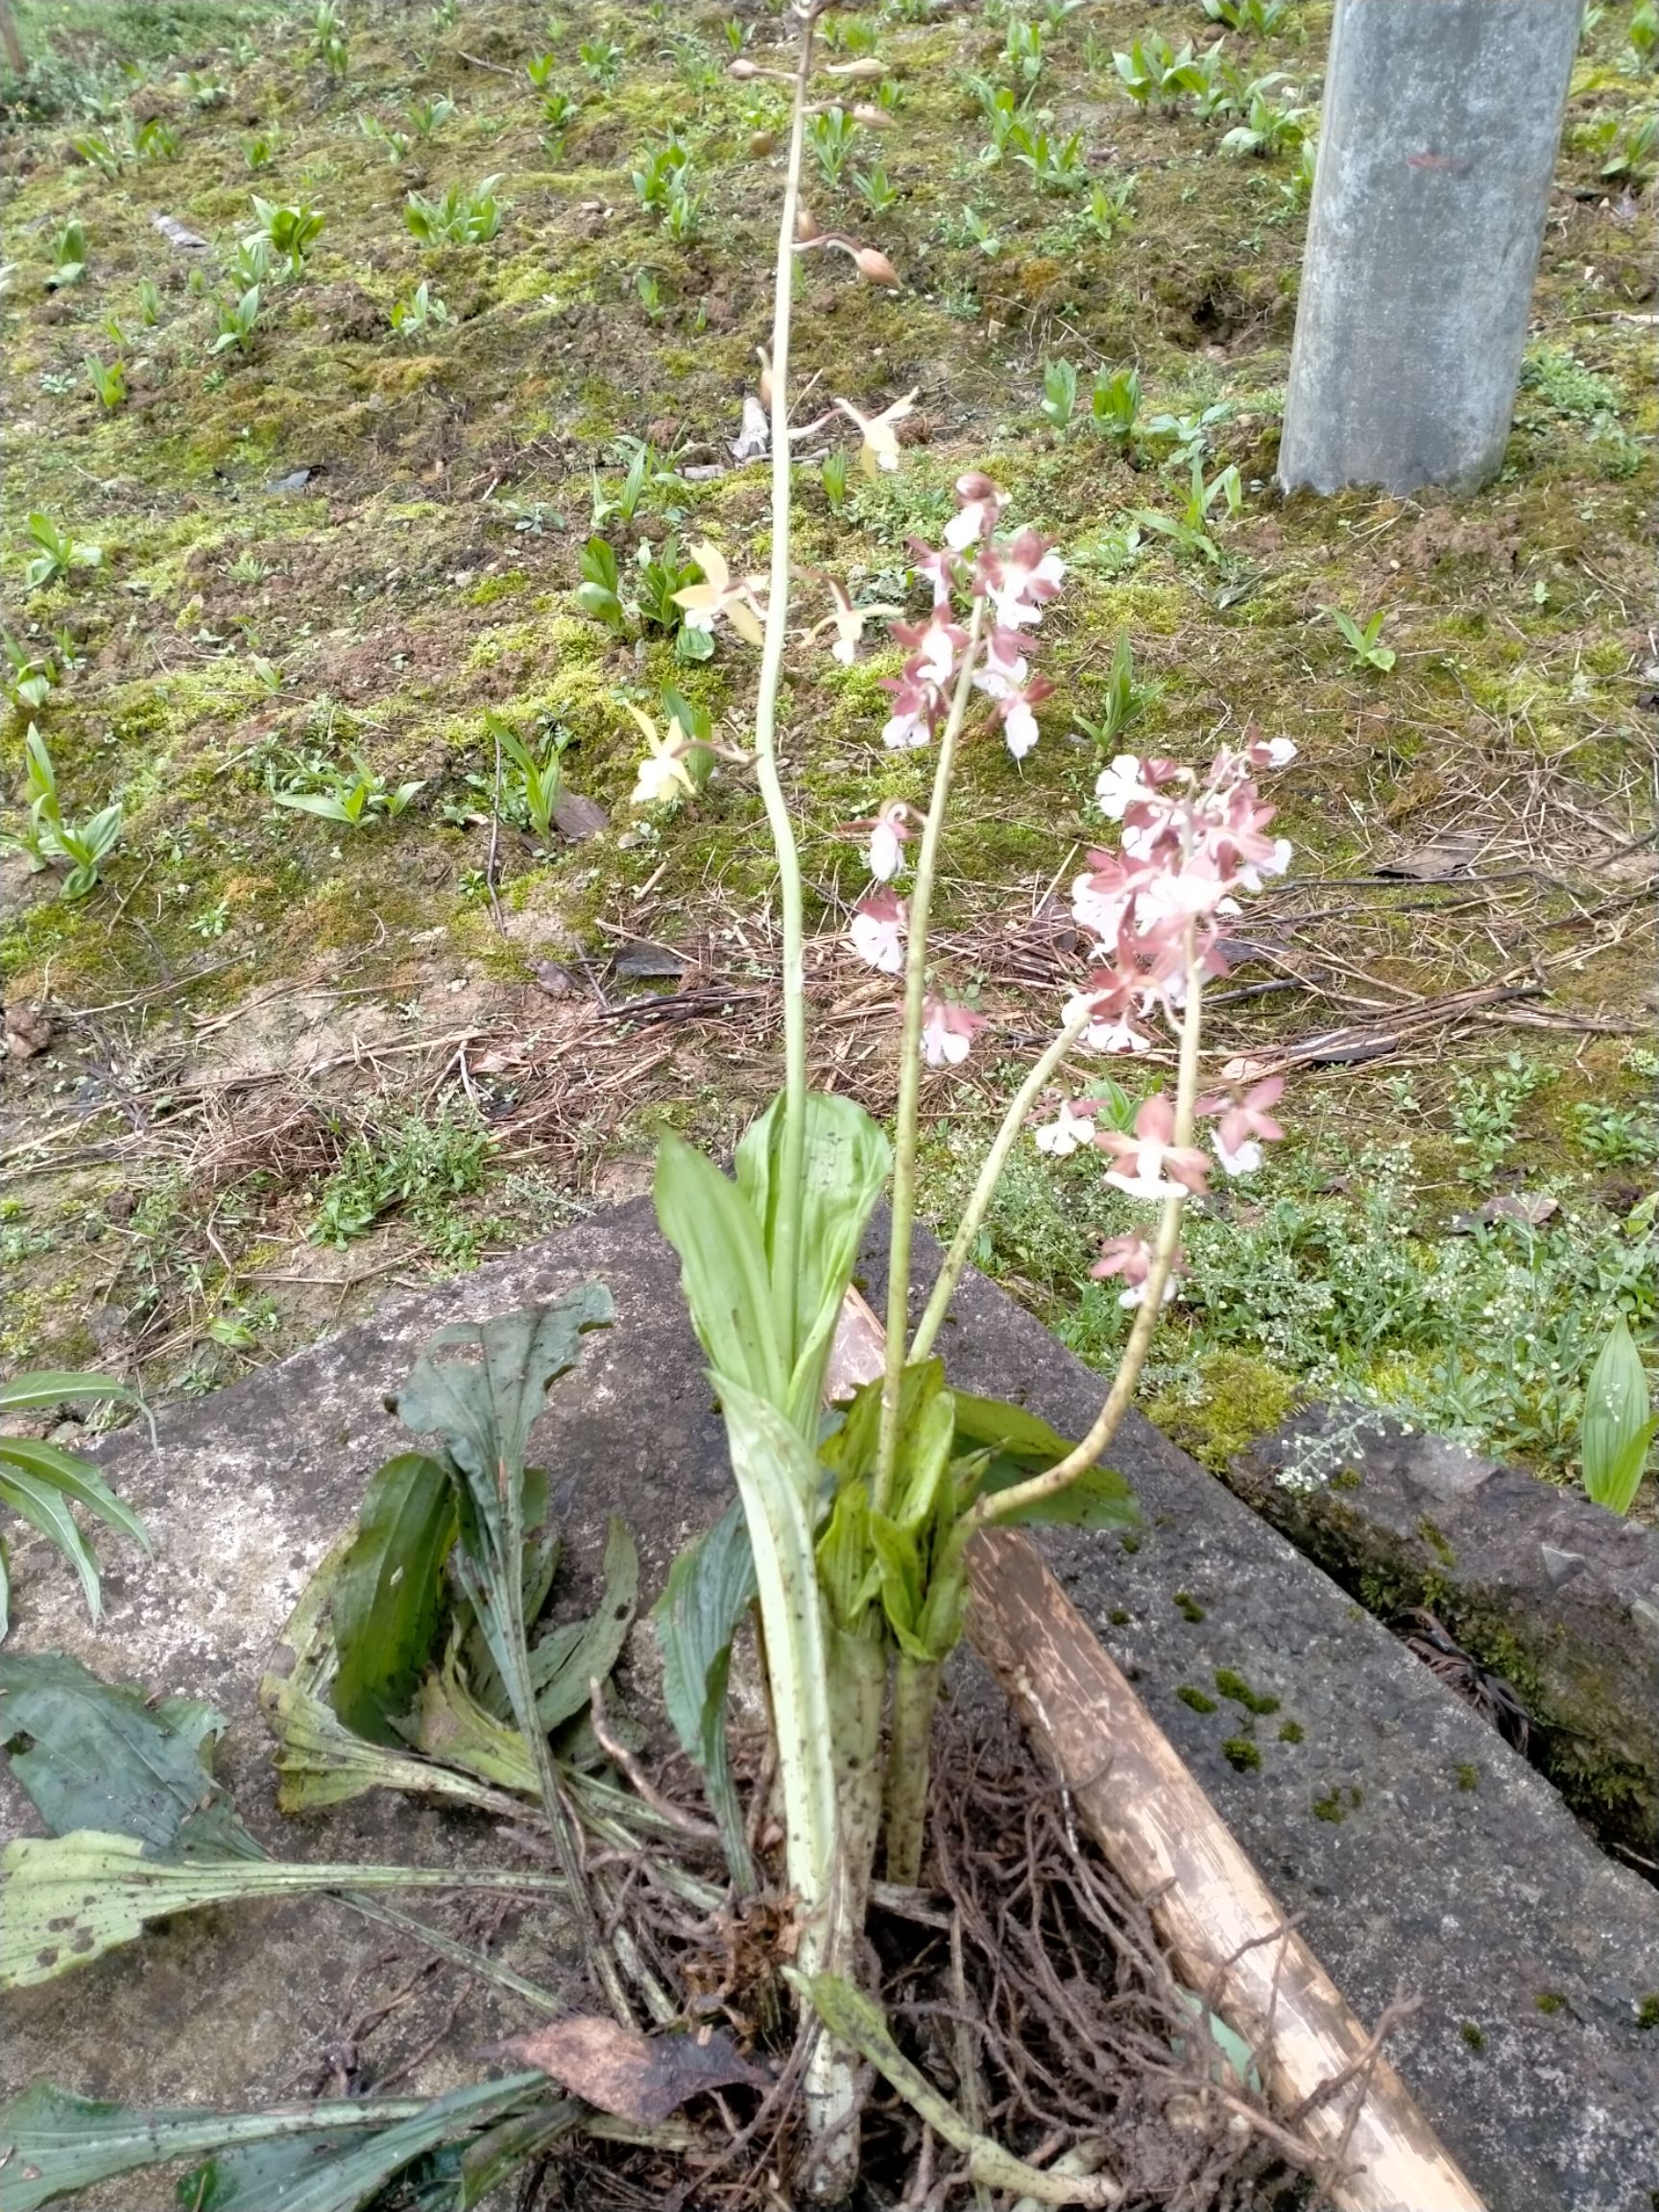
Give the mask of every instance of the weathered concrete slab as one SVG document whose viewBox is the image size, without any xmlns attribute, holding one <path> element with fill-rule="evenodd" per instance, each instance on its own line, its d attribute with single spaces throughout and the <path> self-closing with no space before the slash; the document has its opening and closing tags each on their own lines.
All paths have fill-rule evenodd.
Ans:
<svg viewBox="0 0 1659 2212">
<path fill-rule="evenodd" d="M 1604 1510 L 1582 1495 L 1376 1416 L 1359 1426 L 1347 1414 L 1314 1407 L 1237 1456 L 1228 1472 L 1229 1484 L 1373 1611 L 1394 1613 L 1425 1606 L 1485 1666 L 1510 1679 L 1539 1725 L 1538 1750 L 1546 1770 L 1583 1815 L 1645 1858 L 1659 1858 L 1659 1531 Z M 1311 1462 L 1322 1471 L 1311 1480 L 1302 1471 Z"/>
<path fill-rule="evenodd" d="M 1064 1538 L 1052 1552 L 1075 1596 L 1362 2013 L 1410 1992 L 1423 2008 L 1397 2046 L 1404 2072 L 1498 2212 L 1647 2212 L 1659 2180 L 1659 2035 L 1638 2026 L 1642 1999 L 1659 1990 L 1659 1894 L 1597 1853 L 1551 1790 L 1323 1575 L 1211 1478 L 1138 1421 L 1117 1456 L 1143 1498 L 1147 1527 L 1133 1553 L 1113 1540 Z M 477 1856 L 470 1822 L 398 1806 L 291 1828 L 275 1815 L 253 1691 L 266 1650 L 313 1565 L 354 1510 L 365 1478 L 401 1434 L 379 1403 L 431 1329 L 464 1314 L 483 1316 L 602 1275 L 615 1298 L 618 1325 L 555 1390 L 534 1451 L 554 1471 L 572 1543 L 595 1552 L 605 1514 L 622 1510 L 639 1536 L 646 1591 L 656 1589 L 680 1540 L 729 1494 L 720 1429 L 678 1300 L 676 1266 L 640 1204 L 593 1220 L 444 1288 L 390 1306 L 372 1321 L 163 1422 L 160 1453 L 124 1442 L 108 1455 L 124 1491 L 151 1518 L 158 1558 L 110 1575 L 106 1631 L 89 1633 L 60 1568 L 19 1547 L 18 1642 L 71 1648 L 101 1669 L 215 1697 L 233 1717 L 226 1765 L 261 1837 L 292 1855 Z M 144 1946 L 5 2007 L 0 2089 L 45 2072 L 82 2090 L 165 2100 L 290 2090 L 373 1942 L 333 1906 L 183 1923 Z M 1003 1295 L 977 1281 L 967 1286 L 944 1348 L 964 1384 L 1025 1399 L 1064 1430 L 1084 1425 L 1098 1383 Z M 478 2003 L 463 2016 L 463 2048 L 493 2038 L 493 2009 Z M 1280 1705 L 1254 1715 L 1216 1688 L 1218 1671 L 1234 1688 Z M 0 1799 L 0 1826 L 28 1817 L 15 1796 Z M 514 1961 L 535 1973 L 534 1931 Z M 1182 1687 L 1214 1700 L 1209 1713 L 1180 1699 Z"/>
</svg>

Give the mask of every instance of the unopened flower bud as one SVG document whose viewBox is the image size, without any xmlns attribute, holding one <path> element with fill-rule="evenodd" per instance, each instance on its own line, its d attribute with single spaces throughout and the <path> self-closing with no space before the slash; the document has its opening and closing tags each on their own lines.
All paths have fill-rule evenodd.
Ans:
<svg viewBox="0 0 1659 2212">
<path fill-rule="evenodd" d="M 808 244 L 816 242 L 821 235 L 820 228 L 808 207 L 803 203 L 798 207 L 795 224 L 795 239 L 798 244 Z"/>
<path fill-rule="evenodd" d="M 828 64 L 827 74 L 851 81 L 878 82 L 886 74 L 884 64 L 874 57 L 862 57 L 850 61 Z"/>
<path fill-rule="evenodd" d="M 764 157 L 775 152 L 777 141 L 775 132 L 761 131 L 753 133 L 748 141 L 750 154 L 757 157 Z"/>
<path fill-rule="evenodd" d="M 878 249 L 863 247 L 855 250 L 852 257 L 861 276 L 871 283 L 891 288 L 898 288 L 901 280 L 891 262 Z"/>
<path fill-rule="evenodd" d="M 956 478 L 954 489 L 957 498 L 963 505 L 997 496 L 998 489 L 994 480 L 980 470 L 971 470 Z"/>
<path fill-rule="evenodd" d="M 884 132 L 894 127 L 896 119 L 885 109 L 869 102 L 862 102 L 854 105 L 851 111 L 853 120 L 865 128 Z"/>
</svg>

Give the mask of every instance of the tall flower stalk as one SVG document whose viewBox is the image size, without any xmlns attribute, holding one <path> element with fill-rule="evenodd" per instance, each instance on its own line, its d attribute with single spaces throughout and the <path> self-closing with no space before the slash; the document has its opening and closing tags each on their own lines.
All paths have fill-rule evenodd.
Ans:
<svg viewBox="0 0 1659 2212">
<path fill-rule="evenodd" d="M 791 463 L 789 382 L 796 228 L 817 8 L 797 11 L 802 15 L 782 205 L 775 266 L 770 421 L 772 537 L 767 609 L 755 711 L 756 771 L 779 866 L 786 1102 L 778 1241 L 781 1278 L 793 1307 L 804 1198 L 807 1073 L 803 887 L 798 846 L 778 766 L 777 719 L 790 601 Z"/>
</svg>

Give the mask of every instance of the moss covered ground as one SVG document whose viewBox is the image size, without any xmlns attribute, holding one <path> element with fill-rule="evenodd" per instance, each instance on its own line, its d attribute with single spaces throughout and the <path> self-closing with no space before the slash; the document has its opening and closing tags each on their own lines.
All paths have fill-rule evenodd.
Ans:
<svg viewBox="0 0 1659 2212">
<path fill-rule="evenodd" d="M 122 832 L 87 897 L 5 857 L 4 998 L 52 1024 L 45 1049 L 9 1062 L 3 1114 L 0 1364 L 105 1360 L 165 1389 L 204 1387 L 325 1328 L 398 1280 L 467 1264 L 596 1198 L 643 1188 L 656 1126 L 728 1142 L 777 1075 L 769 867 L 757 800 L 737 768 L 676 809 L 632 809 L 639 709 L 672 685 L 739 735 L 755 666 L 733 639 L 695 661 L 645 612 L 600 622 L 576 597 L 596 513 L 630 602 L 705 532 L 741 573 L 766 555 L 766 467 L 730 457 L 765 334 L 784 88 L 727 65 L 777 61 L 774 9 L 341 0 L 334 18 L 241 0 L 14 0 L 33 71 L 6 91 L 6 423 L 7 825 L 26 825 L 25 731 L 39 726 L 71 820 L 119 802 Z M 1000 1083 L 1051 1013 L 1063 979 L 1045 902 L 1094 833 L 1093 740 L 1121 635 L 1146 697 L 1127 740 L 1192 758 L 1249 721 L 1301 748 L 1281 794 L 1296 877 L 1253 913 L 1214 1058 L 1273 1054 L 1331 1029 L 1406 1027 L 1388 1051 L 1306 1064 L 1290 1087 L 1285 1156 L 1193 1223 L 1190 1278 L 1154 1373 L 1154 1414 L 1213 1463 L 1309 1390 L 1358 1392 L 1560 1474 L 1573 1469 L 1582 1380 L 1614 1307 L 1654 1318 L 1650 889 L 1655 767 L 1649 517 L 1653 496 L 1651 75 L 1623 4 L 1591 8 L 1551 210 L 1524 384 L 1503 475 L 1473 498 L 1283 500 L 1271 485 L 1305 222 L 1305 167 L 1220 151 L 1235 116 L 1126 97 L 1112 56 L 1149 31 L 1213 47 L 1312 132 L 1331 8 L 1289 0 L 1271 32 L 1226 30 L 1193 6 L 895 4 L 830 17 L 837 60 L 879 60 L 863 123 L 820 129 L 807 191 L 818 219 L 881 249 L 902 283 L 876 290 L 832 252 L 804 257 L 796 356 L 815 394 L 873 411 L 917 388 L 902 471 L 866 482 L 843 421 L 802 442 L 798 553 L 876 602 L 904 595 L 910 534 L 938 529 L 961 468 L 987 468 L 1071 562 L 1071 587 L 1049 621 L 1044 743 L 1019 765 L 989 732 L 970 745 L 948 853 L 946 959 L 998 1022 L 997 1045 L 928 1091 L 927 1197 L 936 1214 L 970 1173 Z M 825 1069 L 882 1105 L 886 1002 L 834 950 L 860 866 L 846 828 L 923 772 L 880 748 L 885 647 L 846 671 L 802 641 L 787 662 L 786 763 L 805 826 Z M 1013 1174 L 979 1255 L 1091 1358 L 1109 1359 L 1122 1316 L 1086 1272 L 1098 1236 L 1123 1226 L 1094 1168 L 1030 1156 Z M 495 745 L 505 727 L 606 813 L 596 836 L 542 835 Z M 1243 502 L 1187 548 L 1136 517 L 1180 514 L 1194 447 L 1208 477 L 1236 465 Z M 304 251 L 258 265 L 256 200 L 322 218 Z M 31 588 L 31 512 L 102 557 Z M 1134 367 L 1142 401 L 1127 438 L 1095 423 L 1094 382 Z M 684 972 L 631 980 L 611 963 L 631 939 L 676 948 Z M 1389 668 L 1361 665 L 1330 610 L 1382 620 Z M 276 802 L 349 794 L 361 763 L 367 818 L 355 826 Z M 488 232 L 427 245 L 409 227 L 411 202 Z M 1004 88 L 1028 133 L 995 143 Z"/>
</svg>

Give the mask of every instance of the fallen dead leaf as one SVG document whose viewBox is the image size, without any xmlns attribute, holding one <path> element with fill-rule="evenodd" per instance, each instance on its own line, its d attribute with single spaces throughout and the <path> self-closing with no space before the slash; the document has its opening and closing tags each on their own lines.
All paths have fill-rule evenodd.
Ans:
<svg viewBox="0 0 1659 2212">
<path fill-rule="evenodd" d="M 505 2054 L 540 2071 L 596 2108 L 641 2127 L 659 2125 L 693 2096 L 736 2083 L 763 2090 L 771 2086 L 769 2072 L 743 2056 L 724 2032 L 710 2031 L 701 2039 L 685 2035 L 648 2036 L 600 2015 L 573 2015 L 507 2042 Z"/>
<path fill-rule="evenodd" d="M 1467 872 L 1479 854 L 1476 841 L 1450 837 L 1431 841 L 1395 858 L 1378 863 L 1376 873 L 1380 876 L 1425 881 L 1443 880 Z"/>
<path fill-rule="evenodd" d="M 52 1041 L 53 1027 L 47 1016 L 38 1008 L 12 1002 L 6 1007 L 4 1020 L 5 1050 L 9 1057 L 19 1059 L 31 1058 L 46 1050 Z"/>
<path fill-rule="evenodd" d="M 1263 1079 L 1271 1070 L 1271 1063 L 1240 1055 L 1226 1062 L 1220 1071 L 1222 1080 L 1231 1083 L 1251 1083 Z"/>
<path fill-rule="evenodd" d="M 166 213 L 158 212 L 152 217 L 153 228 L 164 237 L 171 246 L 183 251 L 205 251 L 210 242 Z"/>
<path fill-rule="evenodd" d="M 603 831 L 609 826 L 609 817 L 604 807 L 596 801 L 580 793 L 565 791 L 558 796 L 552 809 L 552 819 L 561 835 L 569 842 L 580 843 Z"/>
<path fill-rule="evenodd" d="M 1452 1225 L 1456 1232 L 1469 1233 L 1479 1226 L 1489 1226 L 1501 1220 L 1508 1220 L 1534 1227 L 1542 1226 L 1560 1211 L 1559 1201 L 1549 1194 L 1521 1192 L 1494 1195 L 1474 1212 L 1455 1215 Z"/>
</svg>

